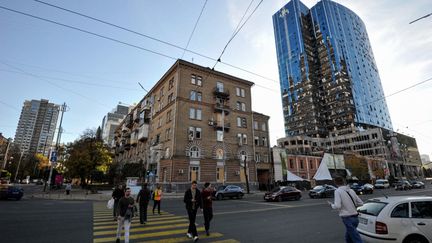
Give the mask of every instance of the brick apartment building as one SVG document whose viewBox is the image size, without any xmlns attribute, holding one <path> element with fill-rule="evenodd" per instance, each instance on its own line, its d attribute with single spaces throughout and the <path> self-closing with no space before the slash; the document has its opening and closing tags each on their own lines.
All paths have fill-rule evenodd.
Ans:
<svg viewBox="0 0 432 243">
<path fill-rule="evenodd" d="M 156 175 L 149 180 L 164 184 L 175 190 L 181 189 L 194 180 L 203 183 L 207 181 L 217 184 L 231 183 L 238 184 L 245 183 L 244 164 L 245 159 L 250 184 L 257 185 L 259 175 L 263 183 L 269 178 L 271 173 L 268 122 L 269 117 L 252 111 L 251 106 L 251 88 L 254 83 L 197 65 L 179 59 L 163 76 L 137 105 L 132 110 L 120 124 L 115 133 L 115 160 L 121 168 L 125 163 L 141 163 L 143 171 L 150 171 L 150 175 Z"/>
</svg>

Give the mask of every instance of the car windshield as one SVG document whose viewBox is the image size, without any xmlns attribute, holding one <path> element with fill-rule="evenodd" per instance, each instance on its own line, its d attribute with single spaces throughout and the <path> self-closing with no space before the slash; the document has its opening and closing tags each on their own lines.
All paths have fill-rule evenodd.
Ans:
<svg viewBox="0 0 432 243">
<path fill-rule="evenodd" d="M 322 190 L 325 188 L 322 186 L 316 186 L 312 189 L 315 190 Z"/>
<path fill-rule="evenodd" d="M 368 215 L 377 216 L 387 204 L 388 203 L 373 201 L 368 201 L 362 206 L 357 209 L 358 212 L 363 213 Z"/>
<path fill-rule="evenodd" d="M 217 190 L 219 191 L 222 190 L 223 190 L 227 187 L 225 186 L 219 186 Z"/>
<path fill-rule="evenodd" d="M 384 181 L 376 181 L 376 184 L 384 184 Z"/>
<path fill-rule="evenodd" d="M 276 192 L 280 191 L 281 188 L 279 187 L 274 188 L 271 192 Z"/>
</svg>

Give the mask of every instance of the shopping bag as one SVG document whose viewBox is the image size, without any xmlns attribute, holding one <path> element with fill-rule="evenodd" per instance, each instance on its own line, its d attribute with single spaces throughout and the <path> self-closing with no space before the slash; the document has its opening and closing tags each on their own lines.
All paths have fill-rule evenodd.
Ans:
<svg viewBox="0 0 432 243">
<path fill-rule="evenodd" d="M 114 199 L 112 198 L 108 201 L 107 206 L 108 207 L 106 208 L 111 209 L 114 207 Z"/>
</svg>

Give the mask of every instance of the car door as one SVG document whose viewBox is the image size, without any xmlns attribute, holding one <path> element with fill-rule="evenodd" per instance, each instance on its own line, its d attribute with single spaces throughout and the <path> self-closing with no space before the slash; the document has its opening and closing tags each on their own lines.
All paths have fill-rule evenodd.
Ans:
<svg viewBox="0 0 432 243">
<path fill-rule="evenodd" d="M 281 197 L 285 200 L 289 199 L 290 195 L 290 188 L 284 188 L 281 192 Z"/>
<path fill-rule="evenodd" d="M 415 227 L 427 237 L 429 241 L 432 241 L 432 201 L 414 201 L 412 202 L 411 203 L 411 220 L 414 226 Z"/>
<path fill-rule="evenodd" d="M 397 237 L 408 235 L 410 230 L 411 220 L 409 217 L 409 203 L 407 202 L 402 202 L 404 203 L 399 203 L 394 206 L 391 211 L 390 217 L 388 218 L 384 221 L 387 225 L 389 235 L 387 236 L 390 238 L 399 238 Z"/>
<path fill-rule="evenodd" d="M 225 196 L 228 197 L 232 197 L 233 195 L 233 187 L 231 186 L 227 186 L 225 190 Z"/>
<path fill-rule="evenodd" d="M 326 197 L 333 197 L 334 195 L 334 191 L 337 189 L 332 186 L 326 186 L 325 193 L 326 193 Z"/>
</svg>

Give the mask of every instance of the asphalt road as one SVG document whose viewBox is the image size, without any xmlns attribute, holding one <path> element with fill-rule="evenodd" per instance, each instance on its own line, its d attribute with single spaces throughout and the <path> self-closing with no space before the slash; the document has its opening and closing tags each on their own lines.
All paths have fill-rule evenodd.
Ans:
<svg viewBox="0 0 432 243">
<path fill-rule="evenodd" d="M 229 242 L 343 242 L 344 229 L 341 221 L 336 212 L 328 206 L 327 201 L 333 199 L 309 199 L 306 192 L 300 201 L 271 202 L 263 202 L 263 193 L 246 195 L 244 199 L 216 201 L 214 203 L 214 212 L 215 216 L 211 226 L 211 232 L 214 232 L 214 239 L 205 238 L 201 232 L 200 242 L 210 242 L 214 241 Z M 105 202 L 43 200 L 24 198 L 20 201 L 0 201 L 0 242 L 93 242 L 98 242 L 95 237 L 107 237 L 99 242 L 109 242 L 115 229 L 110 212 L 104 207 Z M 166 215 L 152 217 L 148 222 L 153 222 L 155 226 L 149 224 L 145 226 L 137 224 L 131 227 L 137 231 L 131 233 L 135 238 L 130 242 L 142 242 L 150 237 L 157 242 L 167 242 L 168 238 L 178 240 L 173 242 L 180 242 L 185 240 L 184 233 L 187 227 L 186 213 L 182 199 L 164 199 L 162 203 L 162 209 Z M 394 189 L 376 190 L 373 195 L 361 195 L 362 200 L 380 196 L 383 192 L 389 196 L 402 195 L 425 195 L 432 196 L 432 186 L 428 185 L 427 189 L 420 189 L 408 191 L 395 191 Z M 203 227 L 203 218 L 200 212 L 197 219 L 198 227 Z M 151 231 L 150 227 L 155 227 L 158 232 Z M 167 235 L 171 230 L 173 235 Z"/>
</svg>

